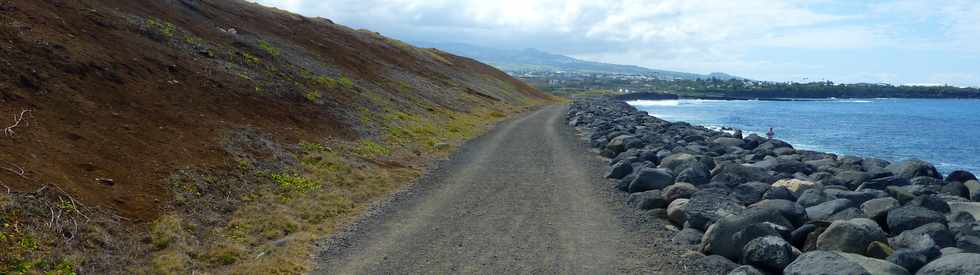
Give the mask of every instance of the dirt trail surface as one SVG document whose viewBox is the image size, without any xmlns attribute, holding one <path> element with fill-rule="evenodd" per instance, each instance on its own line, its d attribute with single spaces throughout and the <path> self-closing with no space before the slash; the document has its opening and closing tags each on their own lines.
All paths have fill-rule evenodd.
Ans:
<svg viewBox="0 0 980 275">
<path fill-rule="evenodd" d="M 315 274 L 573 274 L 649 273 L 675 268 L 668 260 L 674 252 L 658 242 L 668 239 L 662 222 L 645 222 L 623 209 L 621 201 L 601 177 L 604 163 L 584 146 L 562 119 L 567 106 L 550 106 L 523 117 L 502 123 L 492 132 L 465 145 L 463 149 L 426 176 L 412 189 L 401 193 L 351 229 L 329 241 L 319 260 L 320 265 Z"/>
</svg>

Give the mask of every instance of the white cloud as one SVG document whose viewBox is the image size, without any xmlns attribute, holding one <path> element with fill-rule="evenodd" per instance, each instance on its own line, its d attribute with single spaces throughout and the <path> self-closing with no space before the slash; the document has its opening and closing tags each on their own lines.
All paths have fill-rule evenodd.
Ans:
<svg viewBox="0 0 980 275">
<path fill-rule="evenodd" d="M 872 11 L 879 16 L 902 18 L 904 23 L 911 24 L 910 28 L 920 27 L 926 24 L 937 24 L 941 27 L 938 38 L 927 39 L 915 45 L 936 48 L 943 48 L 947 50 L 956 50 L 980 52 L 980 2 L 973 0 L 953 0 L 940 2 L 927 0 L 897 0 L 874 5 Z M 908 40 L 916 40 L 913 36 Z"/>
<path fill-rule="evenodd" d="M 313 16 L 321 16 L 357 28 L 367 28 L 403 39 L 469 43 L 511 48 L 535 48 L 601 61 L 642 65 L 657 68 L 702 72 L 721 71 L 766 79 L 790 80 L 813 71 L 856 70 L 832 75 L 840 79 L 850 79 L 854 76 L 882 79 L 901 78 L 891 73 L 870 71 L 878 68 L 865 68 L 861 71 L 851 68 L 809 64 L 793 58 L 758 55 L 759 48 L 806 53 L 824 51 L 854 51 L 857 59 L 863 53 L 889 48 L 980 51 L 980 2 L 969 0 L 934 1 L 928 0 L 899 0 L 872 2 L 851 2 L 847 0 L 504 0 L 487 1 L 426 0 L 258 0 L 263 3 Z M 921 28 L 929 29 L 929 24 L 939 24 L 943 30 L 923 36 Z"/>
<path fill-rule="evenodd" d="M 895 42 L 881 30 L 862 26 L 846 26 L 844 27 L 831 27 L 807 29 L 799 29 L 788 32 L 768 34 L 765 38 L 751 45 L 761 47 L 780 47 L 804 49 L 863 49 L 891 45 Z"/>
</svg>

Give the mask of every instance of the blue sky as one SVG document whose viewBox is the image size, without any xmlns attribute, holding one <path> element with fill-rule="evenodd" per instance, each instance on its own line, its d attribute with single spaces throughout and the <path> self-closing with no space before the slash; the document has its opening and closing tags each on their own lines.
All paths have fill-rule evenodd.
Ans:
<svg viewBox="0 0 980 275">
<path fill-rule="evenodd" d="M 655 1 L 607 0 L 505 0 L 483 1 L 421 0 L 258 0 L 261 4 L 273 6 L 305 15 L 323 17 L 348 26 L 373 30 L 406 41 L 456 42 L 510 49 L 534 48 L 590 60 L 700 73 L 724 72 L 754 79 L 784 81 L 829 80 L 837 82 L 883 82 L 895 84 L 946 84 L 964 86 L 980 86 L 980 1 L 968 0 L 933 1 L 921 0 L 863 1 L 826 0 L 659 0 Z"/>
</svg>

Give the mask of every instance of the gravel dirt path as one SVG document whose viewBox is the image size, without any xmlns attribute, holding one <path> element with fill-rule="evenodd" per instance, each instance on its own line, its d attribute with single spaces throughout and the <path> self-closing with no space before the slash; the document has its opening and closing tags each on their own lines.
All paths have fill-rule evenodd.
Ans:
<svg viewBox="0 0 980 275">
<path fill-rule="evenodd" d="M 624 195 L 613 191 L 608 181 L 602 178 L 607 164 L 588 148 L 563 121 L 567 106 L 548 106 L 518 118 L 503 122 L 487 134 L 469 142 L 448 160 L 441 163 L 409 189 L 397 194 L 365 215 L 361 221 L 326 242 L 314 274 L 666 274 L 689 273 L 680 262 L 683 249 L 669 244 L 670 231 L 662 220 L 649 213 L 636 213 L 623 207 Z"/>
</svg>

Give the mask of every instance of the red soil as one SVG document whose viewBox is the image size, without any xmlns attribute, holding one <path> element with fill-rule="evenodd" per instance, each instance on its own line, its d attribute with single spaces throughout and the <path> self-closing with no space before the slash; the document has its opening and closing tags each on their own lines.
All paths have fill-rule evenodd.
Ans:
<svg viewBox="0 0 980 275">
<path fill-rule="evenodd" d="M 317 74 L 339 73 L 355 80 L 359 86 L 393 82 L 395 73 L 410 75 L 437 84 L 437 88 L 418 87 L 420 97 L 454 110 L 500 101 L 511 103 L 530 98 L 547 99 L 544 95 L 501 72 L 472 60 L 438 53 L 453 64 L 424 61 L 365 32 L 356 31 L 319 19 L 306 18 L 239 1 L 168 0 L 152 1 L 112 0 L 0 0 L 0 128 L 13 123 L 12 116 L 26 109 L 32 110 L 24 125 L 16 128 L 13 136 L 0 136 L 0 168 L 12 169 L 0 171 L 0 183 L 20 192 L 38 189 L 45 184 L 60 187 L 88 206 L 99 206 L 118 210 L 119 215 L 139 223 L 154 219 L 173 200 L 165 181 L 175 169 L 192 166 L 199 167 L 228 166 L 228 157 L 221 147 L 222 132 L 229 129 L 250 128 L 275 135 L 281 142 L 327 138 L 354 139 L 360 134 L 356 120 L 348 117 L 359 101 L 349 93 L 326 93 L 323 105 L 310 103 L 291 87 L 295 74 L 289 68 L 303 67 Z M 139 31 L 131 18 L 153 18 L 172 23 L 179 31 L 189 33 L 209 43 L 215 51 L 256 53 L 270 66 L 258 69 L 206 56 L 192 49 L 176 47 Z M 483 77 L 495 78 L 516 88 L 518 93 L 502 93 L 467 84 L 471 80 Z M 259 37 L 282 49 L 282 57 L 261 56 L 262 52 L 240 37 Z M 241 77 L 240 72 L 267 75 L 260 80 L 273 95 L 257 92 L 256 82 Z M 474 100 L 451 90 L 480 95 Z M 219 29 L 236 28 L 237 36 Z M 283 74 L 268 73 L 269 67 L 280 70 Z"/>
</svg>

